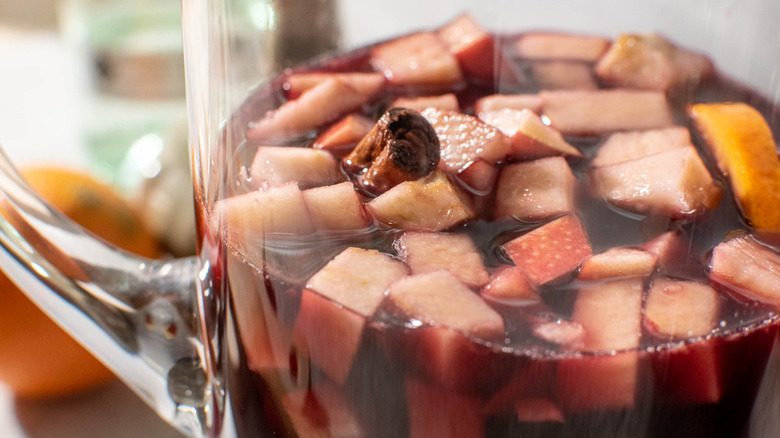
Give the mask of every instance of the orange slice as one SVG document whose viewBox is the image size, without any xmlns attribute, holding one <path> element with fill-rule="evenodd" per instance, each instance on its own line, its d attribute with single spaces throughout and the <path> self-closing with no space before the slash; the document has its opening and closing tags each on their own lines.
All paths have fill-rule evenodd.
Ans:
<svg viewBox="0 0 780 438">
<path fill-rule="evenodd" d="M 743 103 L 720 103 L 718 104 L 697 104 L 689 107 L 689 114 L 706 142 L 720 169 L 728 177 L 736 200 L 743 215 L 759 236 L 775 243 L 780 242 L 780 162 L 771 130 L 762 115 L 752 107 Z"/>
</svg>

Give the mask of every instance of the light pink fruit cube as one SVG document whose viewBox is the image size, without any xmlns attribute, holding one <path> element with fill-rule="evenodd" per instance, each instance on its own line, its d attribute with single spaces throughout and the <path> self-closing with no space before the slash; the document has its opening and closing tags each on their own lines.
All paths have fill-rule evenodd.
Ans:
<svg viewBox="0 0 780 438">
<path fill-rule="evenodd" d="M 544 91 L 540 93 L 543 100 L 543 113 L 551 122 L 551 126 L 565 135 L 597 135 L 616 131 L 653 129 L 673 126 L 673 118 L 664 94 L 659 92 L 617 89 L 590 91 L 586 90 Z"/>
<path fill-rule="evenodd" d="M 550 61 L 546 62 L 534 62 L 531 66 L 531 72 L 539 89 L 544 90 L 570 90 L 574 89 L 587 90 L 594 90 L 598 88 L 591 66 L 581 62 L 557 61 Z"/>
<path fill-rule="evenodd" d="M 316 187 L 302 192 L 303 198 L 310 215 L 311 220 L 315 228 L 319 230 L 352 230 L 364 228 L 368 225 L 369 216 L 364 210 L 362 202 L 352 183 L 347 181 L 335 185 Z"/>
<path fill-rule="evenodd" d="M 638 36 L 621 35 L 601 58 L 596 66 L 596 72 L 602 82 L 611 87 L 621 87 L 661 91 L 665 92 L 675 81 L 676 70 L 669 56 L 657 49 L 649 42 Z"/>
<path fill-rule="evenodd" d="M 409 424 L 409 438 L 480 438 L 485 436 L 484 421 L 480 409 L 480 400 L 475 397 L 465 396 L 429 383 L 408 379 L 405 384 Z"/>
<path fill-rule="evenodd" d="M 713 281 L 725 286 L 740 297 L 780 307 L 780 254 L 774 250 L 762 244 L 751 236 L 745 235 L 733 238 L 716 246 L 713 252 L 710 268 L 710 277 Z"/>
<path fill-rule="evenodd" d="M 620 132 L 611 134 L 600 148 L 591 163 L 593 167 L 598 167 L 620 163 L 666 151 L 691 145 L 690 135 L 687 128 L 678 126 L 669 128 L 641 131 Z"/>
<path fill-rule="evenodd" d="M 479 114 L 479 118 L 490 125 L 494 126 L 510 138 L 511 142 L 510 157 L 520 160 L 531 160 L 546 157 L 560 155 L 572 157 L 582 157 L 583 155 L 578 149 L 566 142 L 558 131 L 544 124 L 538 115 L 527 109 L 522 110 L 505 109 L 484 111 Z"/>
<path fill-rule="evenodd" d="M 474 217 L 474 213 L 463 197 L 442 172 L 437 172 L 430 176 L 416 181 L 408 181 L 399 184 L 367 203 L 366 206 L 370 213 L 382 223 L 404 230 L 437 231 L 449 228 Z"/>
<path fill-rule="evenodd" d="M 689 146 L 625 162 L 597 168 L 591 172 L 591 179 L 595 193 L 617 207 L 639 214 L 651 214 L 662 215 L 674 218 L 684 218 L 701 212 L 706 209 L 714 209 L 719 203 L 722 191 L 715 183 L 694 147 Z"/>
<path fill-rule="evenodd" d="M 461 182 L 467 186 L 469 192 L 477 196 L 483 196 L 489 194 L 492 190 L 498 178 L 499 170 L 496 166 L 480 159 L 472 163 L 458 174 L 457 177 Z"/>
<path fill-rule="evenodd" d="M 567 412 L 585 412 L 603 409 L 618 409 L 631 407 L 635 403 L 638 372 L 638 353 L 632 350 L 639 346 L 641 335 L 643 279 L 635 278 L 615 280 L 583 288 L 578 291 L 571 319 L 578 322 L 584 327 L 583 351 L 596 352 L 624 351 L 618 354 L 576 357 L 562 361 L 558 369 L 558 400 Z"/>
<path fill-rule="evenodd" d="M 641 249 L 656 256 L 658 266 L 668 271 L 673 270 L 685 264 L 689 254 L 690 239 L 681 232 L 677 231 L 668 231 L 646 242 L 639 247 Z"/>
<path fill-rule="evenodd" d="M 400 97 L 393 101 L 389 108 L 399 107 L 411 109 L 420 112 L 428 108 L 434 108 L 442 110 L 455 111 L 460 111 L 460 107 L 456 96 L 452 93 L 443 94 L 443 95 L 417 97 Z"/>
<path fill-rule="evenodd" d="M 372 315 L 384 299 L 390 284 L 407 274 L 407 268 L 403 263 L 375 250 L 348 248 L 332 260 L 307 282 L 307 287 L 302 293 L 300 310 L 294 328 L 294 336 L 296 347 L 309 354 L 311 361 L 322 369 L 337 383 L 342 383 L 346 380 L 362 337 L 366 319 Z"/>
<path fill-rule="evenodd" d="M 494 38 L 488 33 L 468 14 L 463 14 L 440 29 L 437 34 L 457 59 L 463 71 L 468 76 L 486 82 L 493 81 L 495 64 L 494 53 L 495 53 Z"/>
<path fill-rule="evenodd" d="M 530 398 L 517 400 L 515 406 L 518 421 L 525 423 L 540 423 L 544 422 L 563 423 L 565 420 L 564 414 L 558 406 L 550 400 L 543 398 Z"/>
<path fill-rule="evenodd" d="M 531 33 L 521 36 L 517 43 L 517 52 L 523 59 L 561 59 L 588 62 L 595 62 L 608 48 L 609 40 L 601 37 L 547 33 Z"/>
<path fill-rule="evenodd" d="M 657 256 L 644 250 L 624 247 L 616 247 L 592 256 L 585 261 L 581 267 L 578 277 L 579 280 L 587 281 L 598 280 L 609 278 L 630 277 L 647 277 L 656 270 Z"/>
<path fill-rule="evenodd" d="M 451 173 L 459 172 L 478 159 L 482 159 L 490 164 L 504 159 L 510 148 L 510 139 L 498 129 L 472 116 L 454 111 L 448 111 L 429 108 L 420 113 L 433 127 L 439 139 L 440 145 L 440 161 L 439 166 Z"/>
<path fill-rule="evenodd" d="M 356 114 L 350 114 L 339 121 L 320 134 L 315 140 L 311 146 L 315 149 L 320 149 L 327 150 L 333 153 L 344 150 L 346 146 L 354 147 L 362 138 L 369 133 L 375 122 L 362 115 Z"/>
<path fill-rule="evenodd" d="M 251 182 L 254 187 L 275 186 L 293 181 L 303 187 L 333 184 L 345 179 L 339 170 L 338 162 L 332 154 L 327 151 L 306 148 L 267 146 L 260 146 L 255 155 L 250 170 Z"/>
<path fill-rule="evenodd" d="M 286 92 L 288 99 L 293 100 L 298 98 L 305 92 L 326 81 L 334 78 L 339 80 L 350 86 L 366 97 L 367 100 L 373 97 L 381 91 L 385 83 L 385 79 L 383 75 L 379 73 L 335 73 L 315 72 L 313 73 L 296 73 L 289 76 L 283 85 L 283 88 Z"/>
<path fill-rule="evenodd" d="M 296 183 L 291 182 L 260 191 L 255 191 L 222 200 L 217 203 L 218 214 L 222 216 L 226 225 L 228 236 L 234 243 L 242 247 L 252 240 L 262 238 L 268 234 L 309 234 L 315 231 L 301 193 Z"/>
<path fill-rule="evenodd" d="M 420 232 L 406 232 L 397 240 L 396 245 L 399 254 L 409 267 L 413 275 L 434 272 L 440 270 L 447 270 L 468 286 L 475 288 L 485 285 L 489 279 L 488 273 L 484 266 L 481 255 L 469 236 L 464 234 Z"/>
<path fill-rule="evenodd" d="M 530 283 L 523 271 L 516 266 L 503 266 L 498 269 L 491 275 L 489 283 L 481 289 L 480 294 L 485 298 L 499 302 L 540 302 L 541 298 L 536 290 Z"/>
<path fill-rule="evenodd" d="M 461 70 L 457 60 L 444 43 L 435 34 L 428 32 L 420 32 L 384 43 L 376 47 L 372 51 L 371 63 L 374 69 L 383 74 L 391 85 L 424 85 L 446 87 L 462 82 L 463 78 Z"/>
<path fill-rule="evenodd" d="M 545 224 L 502 245 L 503 249 L 511 260 L 525 273 L 531 283 L 535 285 L 545 284 L 562 276 L 579 267 L 592 253 L 591 245 L 579 219 L 572 213 Z"/>
<path fill-rule="evenodd" d="M 710 286 L 701 282 L 677 280 L 666 278 L 656 278 L 652 283 L 647 295 L 644 314 L 644 325 L 648 332 L 655 336 L 665 340 L 682 340 L 693 337 L 704 336 L 716 329 L 720 320 L 721 298 L 717 292 Z"/>
<path fill-rule="evenodd" d="M 300 388 L 282 395 L 281 402 L 285 412 L 288 416 L 293 428 L 298 436 L 315 437 L 357 437 L 366 435 L 364 428 L 341 388 L 328 381 L 314 383 L 311 387 Z"/>
<path fill-rule="evenodd" d="M 549 343 L 570 348 L 581 348 L 585 335 L 585 330 L 582 324 L 576 321 L 572 321 L 558 318 L 558 319 L 545 320 L 540 318 L 533 323 L 532 328 L 532 332 L 535 337 L 543 340 Z"/>
<path fill-rule="evenodd" d="M 539 221 L 568 213 L 574 210 L 574 197 L 577 181 L 565 159 L 561 157 L 550 157 L 528 162 L 516 163 L 507 165 L 501 170 L 496 187 L 495 214 L 498 218 L 508 216 L 524 221 Z"/>
<path fill-rule="evenodd" d="M 254 142 L 263 142 L 280 141 L 306 133 L 330 122 L 349 112 L 353 111 L 368 100 L 368 96 L 338 78 L 329 78 L 308 90 L 297 99 L 286 102 L 277 109 L 266 114 L 266 116 L 249 127 L 245 134 L 247 139 Z"/>
<path fill-rule="evenodd" d="M 495 94 L 479 98 L 475 104 L 475 112 L 479 115 L 483 112 L 487 111 L 509 109 L 520 110 L 527 109 L 537 114 L 541 114 L 543 102 L 542 97 L 537 94 L 514 94 L 510 95 L 500 94 Z"/>
</svg>

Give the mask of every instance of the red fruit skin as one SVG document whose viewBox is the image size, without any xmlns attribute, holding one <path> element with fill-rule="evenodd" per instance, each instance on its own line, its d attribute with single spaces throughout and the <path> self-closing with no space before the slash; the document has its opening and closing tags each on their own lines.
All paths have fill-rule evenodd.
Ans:
<svg viewBox="0 0 780 438">
<path fill-rule="evenodd" d="M 495 49 L 494 44 L 494 38 L 486 32 L 468 15 L 462 15 L 440 30 L 437 34 L 445 43 L 456 58 L 466 76 L 488 84 L 492 83 L 494 78 Z"/>
<path fill-rule="evenodd" d="M 312 144 L 312 148 L 327 150 L 339 157 L 346 155 L 363 137 L 369 133 L 375 123 L 364 116 L 357 114 L 350 114 L 340 120 L 319 135 Z"/>
<path fill-rule="evenodd" d="M 469 192 L 478 196 L 483 196 L 489 194 L 493 189 L 498 177 L 499 171 L 497 167 L 479 158 L 457 174 L 457 178 L 466 185 Z"/>
<path fill-rule="evenodd" d="M 485 436 L 484 419 L 480 410 L 480 399 L 461 395 L 433 385 L 408 378 L 404 385 L 406 390 L 409 424 L 409 438 L 481 438 Z"/>
<path fill-rule="evenodd" d="M 512 302 L 516 301 L 541 302 L 541 297 L 535 289 L 529 282 L 527 278 L 521 269 L 515 266 L 502 266 L 491 275 L 490 282 L 480 290 L 480 294 L 487 299 L 502 302 Z"/>
<path fill-rule="evenodd" d="M 326 381 L 292 391 L 282 396 L 282 404 L 296 433 L 300 436 L 324 437 L 329 436 L 365 436 L 363 428 L 344 395 L 332 382 Z"/>
</svg>

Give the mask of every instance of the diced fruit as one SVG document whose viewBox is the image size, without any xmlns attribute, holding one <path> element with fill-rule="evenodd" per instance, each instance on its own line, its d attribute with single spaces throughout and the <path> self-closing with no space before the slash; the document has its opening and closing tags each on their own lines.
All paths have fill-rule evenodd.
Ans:
<svg viewBox="0 0 780 438">
<path fill-rule="evenodd" d="M 638 249 L 620 247 L 616 247 L 599 254 L 593 255 L 584 262 L 577 278 L 584 281 L 599 280 L 607 278 L 624 277 L 648 277 L 655 269 L 657 260 L 657 256 L 648 252 Z"/>
<path fill-rule="evenodd" d="M 246 138 L 251 141 L 258 142 L 262 141 L 267 142 L 284 140 L 300 135 L 324 125 L 357 108 L 368 100 L 368 96 L 338 78 L 329 78 L 302 94 L 298 99 L 289 101 L 283 104 L 277 109 L 267 114 L 248 129 L 246 133 Z"/>
<path fill-rule="evenodd" d="M 644 326 L 652 335 L 668 340 L 681 340 L 693 337 L 704 336 L 716 329 L 719 321 L 721 300 L 717 292 L 711 286 L 699 282 L 676 280 L 665 278 L 656 278 L 651 285 L 646 298 L 644 317 Z"/>
<path fill-rule="evenodd" d="M 681 218 L 700 213 L 705 209 L 714 209 L 719 203 L 722 191 L 715 183 L 693 146 L 688 146 L 626 162 L 597 168 L 591 172 L 592 183 L 596 193 L 610 203 L 618 207 L 635 213 L 664 215 L 673 218 Z"/>
<path fill-rule="evenodd" d="M 666 151 L 691 145 L 690 135 L 686 127 L 672 127 L 663 129 L 640 131 L 620 132 L 611 134 L 600 148 L 591 163 L 592 167 L 598 167 L 620 163 Z"/>
<path fill-rule="evenodd" d="M 300 388 L 283 395 L 281 402 L 297 435 L 309 437 L 356 437 L 365 435 L 365 430 L 343 393 L 338 387 L 326 381 L 321 383 L 317 383 L 310 387 Z"/>
<path fill-rule="evenodd" d="M 539 89 L 542 90 L 569 90 L 573 89 L 590 90 L 598 89 L 598 85 L 595 81 L 591 67 L 584 63 L 579 62 L 557 61 L 551 61 L 547 62 L 534 62 L 531 67 L 532 74 Z"/>
<path fill-rule="evenodd" d="M 403 263 L 375 250 L 348 248 L 332 260 L 310 279 L 302 295 L 300 310 L 293 330 L 297 348 L 309 354 L 312 362 L 321 368 L 337 383 L 342 383 L 346 380 L 362 337 L 366 318 L 372 315 L 384 299 L 390 284 L 408 273 Z"/>
<path fill-rule="evenodd" d="M 335 78 L 350 86 L 369 99 L 379 93 L 383 87 L 385 82 L 384 76 L 379 73 L 324 73 L 317 72 L 313 73 L 298 73 L 290 75 L 283 84 L 283 88 L 286 92 L 289 100 L 293 100 L 299 97 L 305 92 L 330 79 Z"/>
<path fill-rule="evenodd" d="M 522 221 L 539 221 L 571 212 L 574 208 L 574 197 L 577 180 L 563 157 L 550 157 L 528 162 L 510 164 L 504 167 L 500 173 L 496 188 L 495 217 L 501 217 L 510 216 Z"/>
<path fill-rule="evenodd" d="M 390 106 L 390 108 L 399 107 L 412 109 L 421 112 L 428 108 L 434 108 L 442 110 L 455 111 L 460 111 L 460 107 L 456 96 L 452 93 L 448 93 L 442 95 L 417 97 L 413 98 L 401 97 L 397 98 Z"/>
<path fill-rule="evenodd" d="M 216 207 L 219 214 L 223 216 L 231 241 L 243 249 L 253 239 L 261 238 L 267 234 L 287 233 L 296 234 L 311 234 L 314 229 L 300 190 L 295 182 L 291 182 L 260 191 L 255 191 L 223 200 L 218 202 Z"/>
<path fill-rule="evenodd" d="M 303 191 L 302 195 L 314 227 L 319 230 L 353 230 L 363 228 L 368 225 L 368 215 L 364 212 L 363 205 L 352 183 L 348 181 L 330 186 L 317 187 Z"/>
<path fill-rule="evenodd" d="M 772 132 L 760 113 L 753 108 L 743 103 L 731 103 L 727 104 L 699 104 L 691 106 L 689 113 L 721 170 L 728 176 L 736 201 L 743 215 L 760 236 L 776 243 L 780 242 L 780 162 Z"/>
<path fill-rule="evenodd" d="M 479 116 L 482 112 L 496 110 L 511 109 L 520 110 L 527 109 L 537 114 L 541 114 L 543 102 L 541 96 L 534 94 L 521 94 L 515 95 L 496 94 L 479 98 L 475 104 L 475 111 Z"/>
<path fill-rule="evenodd" d="M 693 342 L 681 344 L 658 353 L 652 357 L 653 379 L 656 389 L 665 399 L 676 403 L 695 404 L 711 404 L 719 402 L 724 393 L 727 379 L 723 364 L 724 359 L 728 356 L 723 352 L 722 339 L 709 340 L 703 339 Z"/>
<path fill-rule="evenodd" d="M 531 160 L 550 156 L 559 155 L 574 157 L 583 157 L 582 153 L 576 148 L 565 141 L 559 132 L 544 124 L 538 115 L 527 109 L 522 110 L 504 109 L 484 111 L 479 114 L 479 118 L 490 125 L 494 126 L 510 137 L 511 147 L 509 154 L 512 158 L 520 160 Z"/>
<path fill-rule="evenodd" d="M 710 277 L 713 281 L 725 285 L 728 289 L 745 298 L 780 307 L 780 254 L 758 242 L 755 238 L 746 235 L 733 238 L 716 246 L 713 251 L 710 269 Z"/>
<path fill-rule="evenodd" d="M 492 191 L 499 173 L 499 169 L 495 166 L 483 160 L 478 159 L 458 174 L 457 177 L 461 182 L 465 184 L 470 192 L 478 196 L 483 196 Z"/>
<path fill-rule="evenodd" d="M 447 271 L 441 270 L 428 273 L 409 276 L 402 278 L 391 285 L 389 295 L 390 300 L 409 317 L 430 325 L 452 328 L 473 337 L 486 340 L 494 340 L 503 337 L 505 328 L 502 317 L 481 298 L 464 284 L 453 274 Z"/>
<path fill-rule="evenodd" d="M 463 14 L 439 30 L 437 34 L 457 59 L 464 73 L 468 76 L 487 82 L 494 80 L 494 54 L 495 50 L 493 37 L 488 33 L 468 15 Z"/>
<path fill-rule="evenodd" d="M 351 172 L 358 174 L 363 173 L 356 180 L 365 189 L 376 194 L 382 193 L 402 182 L 416 180 L 428 175 L 436 169 L 440 159 L 440 151 L 439 140 L 436 132 L 429 122 L 416 111 L 404 108 L 392 108 L 383 114 L 372 129 L 360 142 L 350 154 L 343 159 L 344 167 Z"/>
<path fill-rule="evenodd" d="M 484 423 L 480 410 L 480 402 L 478 398 L 461 395 L 434 385 L 414 380 L 408 379 L 405 385 L 407 400 L 410 438 L 480 438 L 485 436 Z"/>
<path fill-rule="evenodd" d="M 383 74 L 391 85 L 423 85 L 449 87 L 462 81 L 463 77 L 458 62 L 441 40 L 435 34 L 428 32 L 421 32 L 393 40 L 376 47 L 372 51 L 371 63 L 374 69 Z"/>
<path fill-rule="evenodd" d="M 260 146 L 255 155 L 250 171 L 252 184 L 257 187 L 270 186 L 275 186 L 293 181 L 304 187 L 326 185 L 333 184 L 344 179 L 338 168 L 338 163 L 330 152 L 307 148 Z"/>
<path fill-rule="evenodd" d="M 517 412 L 518 404 L 525 404 L 525 400 L 545 400 L 552 396 L 555 383 L 555 375 L 556 365 L 555 361 L 527 361 L 515 363 L 513 375 L 509 380 L 498 389 L 484 405 L 482 410 L 486 416 L 500 415 Z"/>
<path fill-rule="evenodd" d="M 600 37 L 547 33 L 530 33 L 521 37 L 517 43 L 518 54 L 524 59 L 562 59 L 589 62 L 594 62 L 606 51 L 610 41 Z"/>
<path fill-rule="evenodd" d="M 552 320 L 539 320 L 535 321 L 532 328 L 532 332 L 535 337 L 550 343 L 571 348 L 581 348 L 585 334 L 585 329 L 579 322 L 560 319 Z"/>
<path fill-rule="evenodd" d="M 474 213 L 465 202 L 462 196 L 443 173 L 437 171 L 431 176 L 415 181 L 401 183 L 366 204 L 369 211 L 381 222 L 390 226 L 405 230 L 437 231 L 449 228 L 474 217 Z"/>
<path fill-rule="evenodd" d="M 676 272 L 676 270 L 687 262 L 690 240 L 681 231 L 668 231 L 646 242 L 640 246 L 641 249 L 657 257 L 657 263 L 662 270 L 668 272 Z"/>
<path fill-rule="evenodd" d="M 593 253 L 586 234 L 578 218 L 574 215 L 568 215 L 557 219 L 529 232 L 506 243 L 502 247 L 509 257 L 527 276 L 532 284 L 538 285 L 547 283 L 572 271 L 577 268 Z"/>
<path fill-rule="evenodd" d="M 643 281 L 640 277 L 606 282 L 579 289 L 571 318 L 584 326 L 583 351 L 625 351 L 614 355 L 601 355 L 564 360 L 558 367 L 558 400 L 567 411 L 580 412 L 601 409 L 615 409 L 631 407 L 635 403 L 638 372 L 638 357 L 636 351 L 631 351 L 638 346 L 641 338 L 641 321 Z"/>
<path fill-rule="evenodd" d="M 522 399 L 517 401 L 516 406 L 517 420 L 521 422 L 535 422 L 533 423 L 546 422 L 563 423 L 565 419 L 563 413 L 558 406 L 548 399 L 536 398 L 532 399 Z"/>
<path fill-rule="evenodd" d="M 498 129 L 472 116 L 454 111 L 447 111 L 430 108 L 421 113 L 430 123 L 434 128 L 439 139 L 440 146 L 441 166 L 446 170 L 452 173 L 456 173 L 464 169 L 477 159 L 482 159 L 489 163 L 494 163 L 505 158 L 510 148 L 510 139 Z"/>
<path fill-rule="evenodd" d="M 673 118 L 664 94 L 659 92 L 616 89 L 615 90 L 581 91 L 544 91 L 540 93 L 543 100 L 543 114 L 549 118 L 552 126 L 565 135 L 597 135 L 615 131 L 652 129 L 673 126 Z"/>
<path fill-rule="evenodd" d="M 447 270 L 468 286 L 477 288 L 485 285 L 489 279 L 488 273 L 483 264 L 482 257 L 470 237 L 464 234 L 417 232 L 406 232 L 398 240 L 396 246 L 399 254 L 409 267 L 413 275 L 434 272 L 440 270 Z"/>
<path fill-rule="evenodd" d="M 541 298 L 535 288 L 530 284 L 528 279 L 521 269 L 515 266 L 504 266 L 495 271 L 491 277 L 489 283 L 482 288 L 480 293 L 483 297 L 501 302 L 525 301 L 532 302 L 539 302 Z"/>
<path fill-rule="evenodd" d="M 374 122 L 364 116 L 357 114 L 350 114 L 339 121 L 319 135 L 312 144 L 312 148 L 327 150 L 333 153 L 342 149 L 346 146 L 353 146 L 359 142 L 363 137 L 369 133 L 374 124 Z"/>
</svg>

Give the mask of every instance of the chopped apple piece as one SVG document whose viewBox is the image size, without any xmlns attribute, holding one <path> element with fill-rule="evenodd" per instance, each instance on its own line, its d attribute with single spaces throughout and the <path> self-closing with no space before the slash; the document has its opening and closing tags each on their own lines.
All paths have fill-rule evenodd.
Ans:
<svg viewBox="0 0 780 438">
<path fill-rule="evenodd" d="M 629 350 L 638 346 L 641 336 L 641 316 L 644 280 L 638 277 L 614 280 L 583 287 L 578 292 L 571 319 L 582 324 L 585 330 L 584 344 L 583 351 L 593 351 Z"/>
<path fill-rule="evenodd" d="M 508 216 L 524 221 L 539 221 L 571 212 L 574 208 L 574 197 L 577 181 L 565 159 L 561 157 L 550 157 L 533 161 L 506 165 L 500 173 L 496 188 L 495 214 L 498 218 Z"/>
<path fill-rule="evenodd" d="M 250 173 L 252 180 L 252 184 L 258 187 L 269 186 L 275 186 L 293 181 L 304 187 L 334 184 L 344 179 L 343 175 L 340 173 L 337 160 L 329 152 L 307 148 L 267 146 L 260 146 L 256 153 L 251 166 Z"/>
<path fill-rule="evenodd" d="M 290 182 L 264 190 L 255 191 L 225 199 L 217 203 L 218 214 L 224 215 L 224 220 L 230 237 L 233 242 L 243 248 L 249 240 L 261 238 L 267 234 L 309 234 L 313 232 L 314 228 L 300 190 L 295 182 Z"/>
<path fill-rule="evenodd" d="M 300 388 L 283 395 L 281 402 L 298 436 L 315 437 L 352 437 L 365 436 L 364 426 L 360 422 L 341 389 L 329 381 L 314 384 L 310 387 Z"/>
<path fill-rule="evenodd" d="M 368 134 L 375 123 L 366 117 L 358 114 L 350 114 L 339 121 L 319 135 L 312 144 L 313 149 L 320 149 L 329 151 L 333 153 L 342 149 L 346 146 L 354 146 L 364 137 Z"/>
<path fill-rule="evenodd" d="M 442 94 L 444 95 L 430 96 L 426 96 L 413 98 L 401 97 L 397 98 L 390 106 L 390 108 L 396 107 L 409 108 L 421 112 L 428 108 L 433 108 L 450 111 L 460 111 L 460 107 L 456 96 L 452 93 Z"/>
<path fill-rule="evenodd" d="M 713 251 L 710 269 L 710 278 L 715 282 L 725 285 L 728 289 L 745 298 L 780 307 L 780 254 L 747 235 L 733 238 L 716 246 Z"/>
<path fill-rule="evenodd" d="M 498 129 L 472 116 L 454 111 L 447 111 L 430 108 L 421 113 L 433 127 L 439 139 L 440 145 L 440 166 L 452 173 L 456 173 L 464 169 L 477 159 L 482 159 L 489 163 L 494 163 L 503 159 L 507 154 L 510 148 L 510 139 Z"/>
<path fill-rule="evenodd" d="M 313 73 L 298 73 L 290 75 L 283 84 L 283 88 L 286 92 L 288 99 L 293 100 L 298 98 L 305 92 L 326 81 L 335 78 L 350 86 L 366 97 L 367 100 L 373 97 L 380 92 L 384 85 L 385 79 L 383 75 L 379 73 L 332 73 L 317 72 Z"/>
<path fill-rule="evenodd" d="M 580 62 L 558 61 L 551 61 L 547 62 L 534 62 L 531 66 L 532 74 L 539 89 L 544 90 L 570 90 L 574 89 L 587 90 L 594 90 L 599 87 L 594 78 L 592 69 L 589 65 Z"/>
<path fill-rule="evenodd" d="M 711 404 L 719 402 L 724 395 L 727 378 L 723 361 L 727 360 L 721 340 L 712 340 L 702 339 L 694 342 L 682 343 L 654 355 L 651 362 L 655 389 L 667 400 L 678 403 L 693 404 Z M 740 366 L 746 366 L 740 357 Z"/>
<path fill-rule="evenodd" d="M 550 343 L 571 348 L 581 347 L 585 336 L 585 330 L 580 322 L 561 319 L 553 320 L 541 320 L 535 321 L 532 328 L 532 332 L 535 337 Z"/>
<path fill-rule="evenodd" d="M 494 53 L 496 49 L 494 45 L 494 38 L 488 33 L 467 14 L 460 16 L 439 30 L 437 34 L 457 59 L 464 73 L 468 76 L 485 82 L 494 81 Z"/>
<path fill-rule="evenodd" d="M 499 170 L 495 165 L 488 163 L 484 160 L 478 159 L 472 163 L 458 174 L 457 177 L 463 184 L 465 184 L 470 192 L 478 196 L 484 196 L 491 192 L 498 178 Z"/>
<path fill-rule="evenodd" d="M 666 151 L 691 145 L 690 134 L 686 127 L 672 127 L 663 129 L 640 131 L 620 132 L 611 134 L 600 148 L 591 163 L 593 167 L 598 167 L 620 163 Z"/>
<path fill-rule="evenodd" d="M 610 249 L 605 252 L 591 256 L 583 264 L 578 275 L 578 279 L 586 281 L 620 277 L 648 277 L 655 269 L 657 260 L 657 256 L 648 252 L 638 249 L 620 247 Z"/>
<path fill-rule="evenodd" d="M 704 336 L 716 329 L 719 321 L 721 302 L 720 297 L 716 291 L 707 284 L 691 281 L 674 280 L 666 278 L 656 278 L 651 285 L 645 302 L 644 326 L 652 335 L 668 340 L 682 340 L 693 337 Z"/>
<path fill-rule="evenodd" d="M 517 52 L 524 59 L 562 59 L 589 62 L 594 62 L 606 51 L 610 41 L 602 37 L 548 33 L 530 33 L 523 36 L 517 41 Z"/>
<path fill-rule="evenodd" d="M 469 236 L 464 234 L 419 232 L 405 232 L 397 241 L 397 249 L 399 254 L 409 267 L 413 275 L 428 273 L 440 270 L 447 270 L 468 286 L 477 288 L 486 284 L 489 279 L 488 273 L 484 266 L 481 255 Z"/>
<path fill-rule="evenodd" d="M 512 261 L 525 273 L 532 284 L 538 285 L 547 283 L 572 271 L 578 267 L 593 253 L 586 234 L 578 218 L 574 215 L 570 214 L 550 222 L 506 243 L 502 247 Z"/>
<path fill-rule="evenodd" d="M 664 272 L 675 272 L 681 267 L 685 265 L 689 256 L 689 251 L 690 239 L 679 231 L 668 231 L 646 242 L 639 248 L 657 257 L 657 264 Z"/>
<path fill-rule="evenodd" d="M 526 276 L 521 269 L 516 266 L 503 266 L 494 272 L 490 279 L 489 283 L 482 288 L 480 293 L 483 297 L 501 302 L 540 302 L 541 298 L 536 290 L 530 283 Z"/>
<path fill-rule="evenodd" d="M 549 118 L 552 126 L 565 135 L 597 135 L 615 131 L 653 129 L 673 126 L 673 118 L 664 94 L 659 92 L 616 89 L 615 90 L 581 91 L 544 91 L 540 93 L 543 100 L 543 114 Z"/>
<path fill-rule="evenodd" d="M 433 384 L 407 379 L 405 386 L 407 401 L 409 424 L 409 438 L 481 438 L 485 436 L 484 421 L 480 409 L 480 400 L 475 397 L 465 396 L 437 386 Z"/>
<path fill-rule="evenodd" d="M 269 112 L 266 116 L 247 129 L 246 136 L 248 140 L 256 142 L 263 141 L 267 142 L 283 140 L 300 135 L 326 124 L 355 109 L 368 100 L 368 96 L 345 82 L 337 78 L 329 78 L 304 93 L 297 99 L 286 102 L 274 111 Z"/>
<path fill-rule="evenodd" d="M 609 203 L 635 213 L 664 215 L 675 219 L 687 217 L 701 212 L 705 209 L 714 209 L 719 203 L 722 191 L 715 183 L 693 146 L 688 146 L 626 162 L 597 168 L 590 173 L 595 191 Z"/>
<path fill-rule="evenodd" d="M 573 157 L 580 157 L 584 156 L 579 150 L 564 140 L 560 133 L 543 123 L 539 116 L 527 109 L 522 110 L 505 109 L 484 111 L 479 114 L 479 118 L 490 125 L 494 126 L 510 137 L 511 147 L 509 154 L 512 158 L 523 160 L 530 160 L 557 155 Z"/>
<path fill-rule="evenodd" d="M 362 202 L 352 183 L 349 181 L 329 186 L 316 187 L 302 192 L 303 198 L 310 215 L 311 220 L 315 228 L 319 230 L 353 230 L 363 228 L 368 225 L 368 216 L 364 211 Z"/>
<path fill-rule="evenodd" d="M 463 81 L 463 76 L 458 62 L 445 45 L 435 34 L 428 32 L 421 32 L 384 43 L 373 49 L 371 63 L 375 70 L 383 73 L 391 85 L 422 85 L 450 87 Z"/>
<path fill-rule="evenodd" d="M 541 96 L 534 94 L 519 94 L 513 95 L 495 94 L 479 98 L 475 104 L 475 111 L 478 115 L 485 111 L 509 109 L 521 110 L 526 109 L 540 115 L 543 103 Z"/>
<path fill-rule="evenodd" d="M 337 383 L 342 383 L 346 380 L 362 337 L 366 318 L 372 315 L 384 299 L 390 284 L 407 274 L 406 266 L 401 262 L 375 250 L 348 248 L 332 260 L 309 280 L 301 298 L 301 305 L 294 329 L 294 337 L 297 347 L 309 354 L 312 362 L 321 368 Z"/>
<path fill-rule="evenodd" d="M 402 182 L 366 204 L 369 211 L 382 223 L 405 230 L 437 231 L 449 228 L 474 217 L 474 213 L 465 202 L 462 196 L 443 173 L 437 171 L 431 176 L 415 181 Z"/>
<path fill-rule="evenodd" d="M 533 423 L 546 422 L 563 423 L 565 419 L 563 413 L 557 405 L 548 399 L 537 398 L 531 399 L 522 399 L 516 401 L 516 406 L 517 420 L 521 422 L 535 422 Z"/>
<path fill-rule="evenodd" d="M 696 104 L 689 109 L 690 115 L 722 172 L 727 175 L 741 212 L 760 237 L 780 244 L 780 162 L 777 152 L 777 147 L 770 128 L 760 113 L 753 108 L 743 103 L 728 103 L 726 104 Z"/>
</svg>

